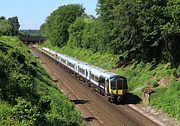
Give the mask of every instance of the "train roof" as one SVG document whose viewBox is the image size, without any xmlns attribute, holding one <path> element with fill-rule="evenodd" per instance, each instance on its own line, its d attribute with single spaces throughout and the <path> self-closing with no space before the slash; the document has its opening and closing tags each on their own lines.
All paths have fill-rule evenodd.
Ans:
<svg viewBox="0 0 180 126">
<path fill-rule="evenodd" d="M 60 57 L 61 57 L 69 62 L 73 63 L 77 63 L 80 62 L 76 59 L 72 57 L 70 57 L 66 55 L 58 53 L 57 52 L 57 56 Z"/>
<path fill-rule="evenodd" d="M 89 69 L 92 67 L 88 66 L 90 65 L 85 62 L 81 61 L 69 56 L 62 54 L 58 53 L 57 55 L 60 57 L 62 57 L 62 58 L 67 60 L 68 61 L 72 63 L 78 63 L 76 64 L 85 69 Z"/>
<path fill-rule="evenodd" d="M 61 57 L 66 60 L 67 59 L 65 55 L 58 53 L 57 52 L 57 56 L 60 57 Z"/>
<path fill-rule="evenodd" d="M 51 49 L 44 47 L 41 48 L 44 50 L 49 51 Z"/>
<path fill-rule="evenodd" d="M 42 47 L 42 49 L 52 53 L 55 54 L 57 54 L 57 52 L 48 48 L 44 47 Z"/>
<path fill-rule="evenodd" d="M 57 54 L 57 52 L 53 50 L 49 49 L 51 50 L 48 51 L 54 54 Z"/>
<path fill-rule="evenodd" d="M 68 61 L 69 62 L 74 63 L 78 63 L 80 61 L 76 59 L 68 56 L 66 54 L 66 57 Z"/>
<path fill-rule="evenodd" d="M 102 76 L 106 78 L 109 78 L 116 75 L 117 77 L 117 74 L 115 74 L 106 70 L 99 67 L 88 64 L 86 62 L 80 61 L 79 60 L 79 65 L 83 67 L 85 69 L 87 69 L 91 71 L 91 73 L 92 73 L 99 77 Z"/>
<path fill-rule="evenodd" d="M 42 47 L 42 49 L 46 50 L 53 53 L 56 53 L 58 57 L 61 57 L 66 60 L 72 63 L 77 63 L 81 68 L 86 69 L 91 71 L 91 73 L 92 73 L 99 77 L 101 76 L 105 78 L 109 78 L 110 79 L 114 77 L 122 77 L 122 76 L 115 74 L 99 67 L 91 65 L 87 63 L 76 59 L 67 55 L 62 54 L 58 53 L 57 52 L 45 47 Z"/>
<path fill-rule="evenodd" d="M 113 73 L 101 68 L 94 66 L 92 66 L 91 72 L 98 76 L 103 76 L 101 77 L 109 78 L 115 75 L 117 75 Z"/>
<path fill-rule="evenodd" d="M 85 69 L 88 69 L 89 70 L 93 68 L 88 64 L 86 62 L 80 61 L 78 63 L 79 66 Z"/>
</svg>

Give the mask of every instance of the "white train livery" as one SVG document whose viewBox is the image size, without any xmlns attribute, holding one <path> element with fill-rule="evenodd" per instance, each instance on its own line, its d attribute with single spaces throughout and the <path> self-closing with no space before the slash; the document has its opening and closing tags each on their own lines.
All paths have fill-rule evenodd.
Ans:
<svg viewBox="0 0 180 126">
<path fill-rule="evenodd" d="M 103 69 L 89 64 L 76 59 L 71 57 L 57 52 L 48 48 L 44 47 L 42 47 L 41 50 L 42 52 L 53 59 L 64 68 L 73 73 L 79 78 L 80 78 L 85 81 L 85 83 L 89 85 L 91 87 L 93 87 L 98 90 L 101 94 L 105 95 L 108 99 L 109 100 L 113 102 L 122 102 L 123 98 L 123 97 L 127 92 L 128 94 L 128 88 L 127 79 L 124 77 L 113 73 Z"/>
</svg>

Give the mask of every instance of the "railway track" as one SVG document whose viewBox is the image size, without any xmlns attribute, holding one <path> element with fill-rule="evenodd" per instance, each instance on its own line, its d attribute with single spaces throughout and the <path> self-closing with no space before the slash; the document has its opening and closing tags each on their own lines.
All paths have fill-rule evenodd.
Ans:
<svg viewBox="0 0 180 126">
<path fill-rule="evenodd" d="M 103 96 L 89 88 L 86 84 L 79 80 L 72 74 L 68 73 L 67 71 L 63 69 L 56 63 L 51 59 L 35 49 L 33 49 L 34 54 L 35 53 L 39 52 L 39 58 L 41 62 L 47 71 L 52 77 L 52 78 L 56 78 L 53 80 L 57 80 L 57 83 L 60 88 L 68 97 L 72 102 L 74 102 L 77 107 L 81 112 L 82 110 L 83 118 L 88 122 L 87 125 L 98 126 L 150 126 L 158 126 L 158 125 L 133 109 L 126 104 L 125 105 L 121 105 L 113 104 L 106 100 Z"/>
</svg>

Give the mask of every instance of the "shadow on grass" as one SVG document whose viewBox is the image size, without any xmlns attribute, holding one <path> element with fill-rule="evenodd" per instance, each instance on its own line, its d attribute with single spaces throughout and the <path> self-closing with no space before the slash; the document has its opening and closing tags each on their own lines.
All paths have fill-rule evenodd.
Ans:
<svg viewBox="0 0 180 126">
<path fill-rule="evenodd" d="M 72 101 L 75 105 L 80 104 L 84 104 L 90 101 L 77 99 L 75 100 L 71 100 L 71 103 Z"/>
</svg>

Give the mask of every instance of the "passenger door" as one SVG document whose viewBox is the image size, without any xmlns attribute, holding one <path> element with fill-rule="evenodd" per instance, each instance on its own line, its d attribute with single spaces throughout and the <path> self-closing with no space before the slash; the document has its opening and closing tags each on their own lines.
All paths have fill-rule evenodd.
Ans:
<svg viewBox="0 0 180 126">
<path fill-rule="evenodd" d="M 108 78 L 105 82 L 105 94 L 108 95 L 109 93 L 108 89 L 109 91 L 109 80 Z"/>
</svg>

